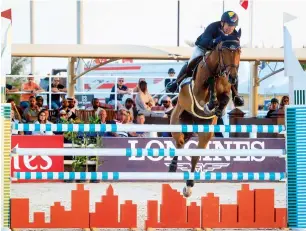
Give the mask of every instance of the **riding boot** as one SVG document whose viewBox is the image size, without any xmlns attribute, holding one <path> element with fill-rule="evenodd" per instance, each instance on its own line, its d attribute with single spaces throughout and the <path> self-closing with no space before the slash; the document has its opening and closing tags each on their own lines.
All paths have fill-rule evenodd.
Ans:
<svg viewBox="0 0 306 231">
<path fill-rule="evenodd" d="M 189 65 L 188 62 L 185 63 L 178 75 L 176 81 L 172 81 L 172 82 L 168 84 L 167 89 L 167 91 L 174 93 L 177 89 L 180 84 L 185 78 L 193 76 L 192 75 L 192 71 L 193 73 L 194 69 L 198 63 L 202 58 L 202 56 L 199 56 L 190 61 Z"/>
<path fill-rule="evenodd" d="M 233 84 L 231 88 L 232 90 L 232 99 L 235 107 L 239 107 L 244 106 L 244 99 L 243 97 L 238 95 L 238 79 L 234 85 Z"/>
<path fill-rule="evenodd" d="M 187 72 L 188 62 L 186 62 L 179 73 L 176 80 L 174 80 L 167 85 L 167 89 L 165 89 L 169 92 L 174 93 L 177 89 L 179 85 L 182 81 L 187 76 Z"/>
</svg>

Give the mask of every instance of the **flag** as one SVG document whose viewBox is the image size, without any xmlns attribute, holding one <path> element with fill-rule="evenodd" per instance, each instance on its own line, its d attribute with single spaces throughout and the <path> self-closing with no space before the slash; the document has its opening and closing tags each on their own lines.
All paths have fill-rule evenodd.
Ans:
<svg viewBox="0 0 306 231">
<path fill-rule="evenodd" d="M 248 7 L 248 0 L 240 0 L 240 5 L 246 10 Z"/>
<path fill-rule="evenodd" d="M 7 9 L 9 10 L 4 10 L 6 11 L 1 12 L 1 17 L 11 20 L 12 20 L 12 16 L 11 9 Z"/>
<path fill-rule="evenodd" d="M 2 78 L 7 74 L 11 74 L 11 55 L 12 35 L 12 18 L 11 9 L 7 9 L 9 10 L 2 11 L 1 14 L 1 41 L 1 72 Z"/>
</svg>

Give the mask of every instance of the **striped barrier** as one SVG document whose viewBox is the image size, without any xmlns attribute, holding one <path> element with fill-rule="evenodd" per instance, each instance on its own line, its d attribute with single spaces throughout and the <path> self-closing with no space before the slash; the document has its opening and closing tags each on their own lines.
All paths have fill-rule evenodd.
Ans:
<svg viewBox="0 0 306 231">
<path fill-rule="evenodd" d="M 132 132 L 185 132 L 227 132 L 236 133 L 240 132 L 253 133 L 280 133 L 285 131 L 285 126 L 281 125 L 152 125 L 116 124 L 18 124 L 12 123 L 12 129 L 19 131 L 44 131 L 67 132 Z"/>
<path fill-rule="evenodd" d="M 129 157 L 134 156 L 138 157 L 149 156 L 153 157 L 168 156 L 172 157 L 177 156 L 256 156 L 279 157 L 285 157 L 285 149 L 270 149 L 266 150 L 260 149 L 239 149 L 235 150 L 227 149 L 165 149 L 156 149 L 152 148 L 146 149 L 137 148 L 133 149 L 129 148 L 88 148 L 19 148 L 17 147 L 12 150 L 12 155 L 20 155 L 43 156 L 125 156 Z"/>
<path fill-rule="evenodd" d="M 15 172 L 14 177 L 18 180 L 86 180 L 103 180 L 107 181 L 109 180 L 113 181 L 132 180 L 177 180 L 184 181 L 188 180 L 209 181 L 279 181 L 285 179 L 285 173 L 279 172 L 193 172 L 195 173 L 187 172 L 120 172 Z"/>
<path fill-rule="evenodd" d="M 288 190 L 288 218 L 289 226 L 295 228 L 306 228 L 306 209 L 303 203 L 306 199 L 306 189 L 305 185 L 306 177 L 305 165 L 306 161 L 305 145 L 306 131 L 306 106 L 286 106 L 286 126 L 280 125 L 113 125 L 91 124 L 11 124 L 12 129 L 20 131 L 54 131 L 63 132 L 67 131 L 80 132 L 107 132 L 128 131 L 155 132 L 167 131 L 170 132 L 230 132 L 275 133 L 286 132 L 286 150 L 277 149 L 269 150 L 241 150 L 233 152 L 226 150 L 211 150 L 189 149 L 188 153 L 183 149 L 112 149 L 114 150 L 100 149 L 96 150 L 92 149 L 74 149 L 74 154 L 68 153 L 72 150 L 67 148 L 67 154 L 62 152 L 61 155 L 83 155 L 110 156 L 192 156 L 196 155 L 243 156 L 275 156 L 287 158 L 287 172 L 197 172 L 193 173 L 187 172 L 176 173 L 160 172 L 68 172 L 18 172 L 13 173 L 13 179 L 22 180 L 90 180 L 115 181 L 152 180 L 169 181 L 173 180 L 184 181 L 188 180 L 205 181 L 280 181 L 286 180 L 288 183 L 287 192 Z M 55 155 L 61 150 L 55 149 L 23 149 L 16 147 L 11 154 L 20 155 Z"/>
</svg>

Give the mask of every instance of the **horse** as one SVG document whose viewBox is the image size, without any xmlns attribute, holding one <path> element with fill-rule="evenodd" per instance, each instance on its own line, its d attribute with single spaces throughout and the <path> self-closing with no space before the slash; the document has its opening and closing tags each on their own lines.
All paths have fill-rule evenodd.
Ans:
<svg viewBox="0 0 306 231">
<path fill-rule="evenodd" d="M 222 116 L 229 101 L 231 90 L 235 90 L 232 85 L 237 80 L 239 67 L 241 50 L 240 43 L 241 29 L 235 36 L 229 35 L 228 36 L 223 33 L 221 42 L 213 49 L 201 58 L 201 60 L 193 71 L 192 77 L 186 79 L 181 83 L 177 103 L 170 117 L 170 124 L 200 124 L 215 125 L 218 118 Z M 175 141 L 175 145 L 177 149 L 183 148 L 185 143 L 192 137 L 193 133 L 171 132 L 172 136 Z M 198 133 L 198 149 L 205 149 L 213 136 L 213 131 L 206 133 Z M 194 180 L 187 180 L 186 185 L 183 190 L 183 195 L 188 198 L 192 193 L 192 188 L 194 185 Z M 169 172 L 176 172 L 178 160 L 178 156 L 174 156 L 169 167 Z M 200 156 L 191 156 L 191 172 L 194 172 Z M 208 103 L 213 96 L 213 108 Z"/>
</svg>

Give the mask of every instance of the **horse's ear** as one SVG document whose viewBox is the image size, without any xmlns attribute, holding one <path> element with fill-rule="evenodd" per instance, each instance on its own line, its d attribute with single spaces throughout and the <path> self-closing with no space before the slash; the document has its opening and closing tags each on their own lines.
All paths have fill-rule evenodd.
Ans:
<svg viewBox="0 0 306 231">
<path fill-rule="evenodd" d="M 237 36 L 240 40 L 241 35 L 242 31 L 241 33 L 241 27 L 238 31 Z"/>
</svg>

